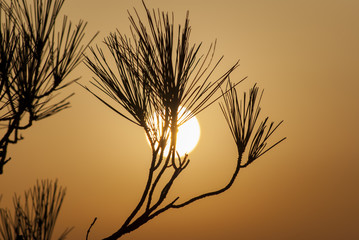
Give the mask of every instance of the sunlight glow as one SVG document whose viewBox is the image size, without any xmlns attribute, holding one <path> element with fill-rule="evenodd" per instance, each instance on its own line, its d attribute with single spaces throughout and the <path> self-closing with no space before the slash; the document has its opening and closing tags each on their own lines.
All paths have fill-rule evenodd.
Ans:
<svg viewBox="0 0 359 240">
<path fill-rule="evenodd" d="M 178 128 L 177 141 L 176 145 L 176 149 L 180 156 L 184 156 L 186 154 L 190 153 L 196 146 L 199 140 L 200 136 L 200 126 L 198 121 L 196 117 L 194 116 L 179 127 Z M 164 155 L 167 156 L 169 152 L 169 144 L 168 142 L 166 149 L 165 147 Z M 185 110 L 185 108 L 184 107 L 180 107 L 181 109 L 178 115 L 181 116 Z M 155 121 L 155 124 L 157 124 L 157 116 L 154 117 Z M 160 120 L 159 119 L 160 123 L 159 125 L 163 124 L 162 123 L 161 118 Z M 169 136 L 170 140 L 171 136 Z"/>
</svg>

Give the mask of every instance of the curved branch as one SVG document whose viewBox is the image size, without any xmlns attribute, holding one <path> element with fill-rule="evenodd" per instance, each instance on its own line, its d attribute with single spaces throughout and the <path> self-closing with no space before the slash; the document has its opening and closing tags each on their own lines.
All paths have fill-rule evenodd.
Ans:
<svg viewBox="0 0 359 240">
<path fill-rule="evenodd" d="M 170 207 L 175 208 L 180 208 L 190 204 L 201 199 L 208 197 L 217 195 L 222 193 L 228 190 L 233 184 L 238 174 L 240 169 L 242 168 L 241 166 L 242 154 L 240 154 L 238 158 L 236 168 L 230 180 L 227 184 L 227 185 L 220 189 L 215 191 L 210 192 L 194 197 L 191 199 L 183 203 L 179 204 L 174 204 Z"/>
</svg>

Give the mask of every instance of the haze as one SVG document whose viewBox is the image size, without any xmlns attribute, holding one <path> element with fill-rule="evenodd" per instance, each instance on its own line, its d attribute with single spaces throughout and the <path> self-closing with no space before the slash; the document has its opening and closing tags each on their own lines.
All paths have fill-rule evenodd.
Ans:
<svg viewBox="0 0 359 240">
<path fill-rule="evenodd" d="M 358 223 L 359 219 L 359 159 L 358 155 L 359 131 L 358 57 L 359 53 L 359 1 L 347 0 L 286 1 L 282 0 L 234 1 L 188 0 L 176 1 L 152 0 L 147 2 L 148 7 L 174 12 L 177 24 L 182 24 L 186 11 L 190 11 L 193 43 L 204 42 L 204 50 L 217 38 L 217 57 L 226 56 L 216 73 L 222 73 L 239 59 L 241 66 L 230 76 L 234 80 L 248 76 L 247 80 L 239 86 L 239 92 L 247 90 L 257 81 L 258 86 L 265 89 L 262 105 L 262 117 L 269 115 L 271 119 L 277 122 L 283 119 L 285 123 L 272 139 L 289 138 L 276 148 L 242 171 L 233 187 L 222 195 L 201 201 L 182 209 L 167 212 L 122 239 L 191 240 L 243 239 L 290 240 L 309 239 L 359 239 Z M 68 239 L 84 239 L 88 228 L 94 217 L 99 218 L 91 231 L 90 239 L 99 239 L 108 235 L 118 228 L 137 202 L 146 178 L 150 151 L 142 130 L 115 114 L 78 85 L 74 84 L 65 91 L 76 93 L 71 102 L 72 107 L 38 123 L 21 134 L 26 138 L 8 150 L 13 160 L 5 167 L 5 173 L 0 178 L 1 206 L 12 207 L 12 197 L 14 192 L 21 194 L 39 179 L 57 179 L 68 190 L 55 232 L 59 233 L 66 227 L 75 226 Z M 194 151 L 190 154 L 191 163 L 174 189 L 185 198 L 201 192 L 215 189 L 225 184 L 231 176 L 236 157 L 235 145 L 217 104 L 197 116 L 201 127 L 201 139 Z M 127 10 L 133 11 L 134 6 L 144 16 L 140 0 L 105 1 L 67 0 L 62 11 L 75 23 L 79 18 L 88 21 L 87 37 L 101 31 L 94 43 L 104 47 L 102 39 L 117 28 L 124 33 L 129 33 L 129 24 Z M 72 73 L 72 77 L 82 76 L 80 83 L 87 85 L 93 74 L 82 64 Z"/>
</svg>

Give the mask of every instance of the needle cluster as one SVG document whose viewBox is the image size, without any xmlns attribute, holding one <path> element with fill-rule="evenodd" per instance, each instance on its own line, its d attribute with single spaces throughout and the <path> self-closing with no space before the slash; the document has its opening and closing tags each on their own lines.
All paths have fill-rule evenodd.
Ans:
<svg viewBox="0 0 359 240">
<path fill-rule="evenodd" d="M 57 180 L 53 182 L 49 180 L 41 180 L 43 181 L 38 181 L 34 187 L 25 192 L 24 197 L 24 201 L 21 201 L 21 198 L 15 194 L 13 200 L 15 212 L 13 217 L 8 209 L 4 209 L 0 208 L 0 235 L 2 239 L 31 240 L 37 239 L 38 240 L 50 240 L 52 236 L 57 218 L 65 196 L 66 189 L 59 186 Z M 67 229 L 60 235 L 59 240 L 63 240 L 72 229 Z"/>
<path fill-rule="evenodd" d="M 239 99 L 236 88 L 235 89 L 229 79 L 227 86 L 227 90 L 223 95 L 223 101 L 220 105 L 223 114 L 226 120 L 237 147 L 238 155 L 241 156 L 246 151 L 248 143 L 251 141 L 247 162 L 241 165 L 242 168 L 247 166 L 255 160 L 287 138 L 283 138 L 268 147 L 268 140 L 274 132 L 284 121 L 280 121 L 276 126 L 272 121 L 268 126 L 269 117 L 267 117 L 257 126 L 256 124 L 261 110 L 260 105 L 263 93 L 263 90 L 259 95 L 259 88 L 255 85 L 250 90 L 248 95 L 245 91 L 242 100 Z M 255 130 L 254 136 L 252 135 Z"/>
<path fill-rule="evenodd" d="M 71 94 L 59 100 L 54 100 L 59 91 L 78 79 L 66 81 L 70 72 L 81 62 L 83 53 L 87 46 L 82 46 L 86 24 L 82 20 L 75 26 L 64 16 L 61 24 L 57 24 L 64 0 L 34 0 L 31 5 L 27 0 L 11 0 L 9 4 L 2 0 L 0 0 L 0 76 L 1 80 L 0 89 L 0 122 L 2 129 L 0 143 L 0 174 L 2 174 L 4 165 L 11 159 L 6 157 L 8 144 L 15 143 L 22 138 L 19 132 L 32 126 L 33 122 L 53 115 L 60 111 L 69 107 L 69 100 Z"/>
</svg>

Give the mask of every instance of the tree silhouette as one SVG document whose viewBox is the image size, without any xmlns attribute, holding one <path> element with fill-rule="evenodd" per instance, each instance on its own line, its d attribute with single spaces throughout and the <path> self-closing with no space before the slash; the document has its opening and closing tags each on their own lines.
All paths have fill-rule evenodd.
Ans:
<svg viewBox="0 0 359 240">
<path fill-rule="evenodd" d="M 54 100 L 60 90 L 77 80 L 66 81 L 70 72 L 82 61 L 83 53 L 87 46 L 82 45 L 86 23 L 80 21 L 74 27 L 65 15 L 59 27 L 57 22 L 64 0 L 34 0 L 31 6 L 26 0 L 11 0 L 9 4 L 1 0 L 0 17 L 1 32 L 0 39 L 0 76 L 1 80 L 0 91 L 0 122 L 2 129 L 0 143 L 0 174 L 2 174 L 4 165 L 11 159 L 7 157 L 8 145 L 16 143 L 22 139 L 20 131 L 29 128 L 36 121 L 49 117 L 62 110 L 69 107 L 69 99 L 72 94 L 59 100 Z"/>
<path fill-rule="evenodd" d="M 15 194 L 13 200 L 15 212 L 13 217 L 8 209 L 4 209 L 0 208 L 0 218 L 1 222 L 0 229 L 0 236 L 4 239 L 9 240 L 13 239 L 18 240 L 50 240 L 52 236 L 56 221 L 65 196 L 66 191 L 67 190 L 58 185 L 57 179 L 55 182 L 49 180 L 40 181 L 42 182 L 37 181 L 36 185 L 24 193 L 24 203 L 22 203 L 21 198 Z M 67 235 L 72 229 L 67 229 L 60 235 L 59 240 L 64 240 Z"/>
<path fill-rule="evenodd" d="M 92 55 L 86 57 L 86 64 L 95 75 L 93 83 L 94 89 L 84 86 L 87 90 L 108 107 L 132 123 L 142 128 L 145 132 L 150 144 L 152 153 L 148 176 L 141 198 L 132 212 L 116 232 L 104 239 L 116 239 L 136 229 L 160 214 L 170 209 L 177 209 L 204 198 L 222 193 L 231 187 L 240 169 L 244 168 L 285 139 L 284 138 L 269 146 L 267 141 L 280 124 L 268 123 L 268 117 L 257 127 L 256 123 L 260 112 L 259 104 L 262 94 L 258 100 L 258 87 L 255 86 L 250 90 L 248 100 L 245 93 L 243 101 L 239 100 L 235 87 L 240 81 L 233 84 L 228 76 L 238 67 L 238 62 L 220 77 L 212 80 L 213 73 L 222 59 L 213 62 L 216 43 L 212 44 L 204 55 L 200 55 L 201 44 L 197 45 L 189 45 L 190 29 L 188 12 L 183 26 L 179 25 L 176 31 L 174 27 L 174 16 L 167 13 L 148 9 L 143 2 L 147 22 L 142 21 L 135 9 L 135 15 L 129 14 L 129 18 L 131 25 L 131 36 L 127 37 L 118 31 L 109 35 L 104 42 L 111 55 L 112 62 L 108 59 L 102 49 L 98 46 L 90 48 Z M 180 156 L 176 150 L 176 143 L 178 127 L 219 99 L 223 96 L 224 102 L 220 105 L 231 131 L 237 146 L 238 154 L 237 165 L 232 177 L 227 185 L 216 191 L 204 193 L 187 200 L 182 200 L 179 196 L 172 199 L 167 199 L 168 194 L 177 178 L 188 166 L 190 161 L 188 155 Z M 250 143 L 248 159 L 243 161 L 242 156 Z M 167 156 L 164 151 L 169 144 L 169 152 Z M 177 39 L 173 36 L 177 30 Z M 96 93 L 96 89 L 103 95 Z"/>
</svg>

